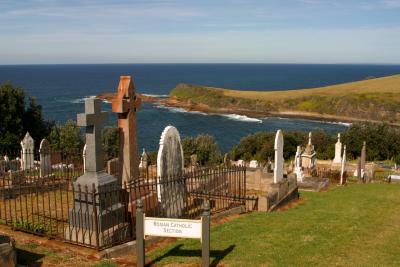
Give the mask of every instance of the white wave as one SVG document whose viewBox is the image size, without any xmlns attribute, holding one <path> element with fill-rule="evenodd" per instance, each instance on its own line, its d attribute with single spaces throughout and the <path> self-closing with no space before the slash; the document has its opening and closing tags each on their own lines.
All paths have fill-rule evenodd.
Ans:
<svg viewBox="0 0 400 267">
<path fill-rule="evenodd" d="M 85 99 L 94 98 L 97 96 L 93 95 L 91 96 L 84 96 L 86 97 L 76 99 L 71 101 L 71 103 L 77 104 L 78 103 L 83 103 L 87 100 Z"/>
<path fill-rule="evenodd" d="M 261 119 L 253 118 L 243 115 L 233 114 L 217 114 L 226 117 L 233 120 L 249 122 L 253 122 L 262 123 L 262 121 Z"/>
<path fill-rule="evenodd" d="M 342 125 L 348 127 L 349 127 L 353 124 L 348 122 L 331 121 L 317 120 L 309 119 L 299 118 L 295 118 L 277 117 L 266 117 L 262 119 L 264 119 L 269 120 L 267 119 L 272 119 L 289 120 L 299 120 L 312 122 L 321 123 L 331 124 Z"/>
<path fill-rule="evenodd" d="M 187 113 L 203 115 L 208 115 L 208 114 L 203 112 L 197 111 L 190 111 L 183 108 L 175 107 L 171 107 L 159 104 L 159 105 L 154 106 L 157 108 L 166 109 L 170 111 L 170 112 L 177 113 Z"/>
<path fill-rule="evenodd" d="M 168 98 L 169 96 L 170 95 L 162 94 L 145 94 L 143 93 L 142 95 L 150 97 L 161 98 Z"/>
</svg>

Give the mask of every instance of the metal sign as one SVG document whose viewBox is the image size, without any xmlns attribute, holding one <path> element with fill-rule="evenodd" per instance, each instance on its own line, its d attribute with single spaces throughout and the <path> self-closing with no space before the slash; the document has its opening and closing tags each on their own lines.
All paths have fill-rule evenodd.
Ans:
<svg viewBox="0 0 400 267">
<path fill-rule="evenodd" d="M 166 218 L 144 217 L 144 236 L 156 236 L 169 237 L 186 238 L 190 238 L 201 239 L 202 233 L 202 220 L 173 219 Z"/>
</svg>

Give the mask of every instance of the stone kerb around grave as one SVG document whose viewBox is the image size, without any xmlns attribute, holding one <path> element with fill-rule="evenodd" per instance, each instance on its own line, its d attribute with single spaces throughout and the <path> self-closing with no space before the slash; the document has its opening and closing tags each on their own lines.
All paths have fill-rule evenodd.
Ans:
<svg viewBox="0 0 400 267">
<path fill-rule="evenodd" d="M 157 194 L 160 205 L 165 217 L 175 217 L 177 218 L 182 216 L 183 212 L 185 196 L 185 185 L 177 180 L 182 177 L 184 170 L 184 159 L 183 150 L 179 133 L 175 127 L 171 126 L 167 126 L 161 134 L 160 143 L 157 158 L 157 177 L 159 177 L 157 183 Z"/>
</svg>

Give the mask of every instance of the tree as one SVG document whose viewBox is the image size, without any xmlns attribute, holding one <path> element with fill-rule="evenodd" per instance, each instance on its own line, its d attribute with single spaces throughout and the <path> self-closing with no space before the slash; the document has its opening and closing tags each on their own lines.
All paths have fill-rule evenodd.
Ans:
<svg viewBox="0 0 400 267">
<path fill-rule="evenodd" d="M 200 165 L 206 165 L 217 164 L 221 162 L 221 153 L 217 143 L 216 142 L 214 137 L 210 135 L 199 135 L 195 137 L 188 137 L 182 140 L 182 144 L 184 152 L 185 164 L 189 164 L 191 155 L 196 154 Z"/>
<path fill-rule="evenodd" d="M 51 130 L 50 134 L 48 138 L 50 143 L 54 149 L 64 151 L 69 150 L 73 150 L 82 151 L 84 143 L 83 135 L 82 137 L 80 130 L 75 121 L 69 120 L 63 125 L 58 124 L 53 126 Z"/>
<path fill-rule="evenodd" d="M 116 127 L 108 127 L 104 129 L 103 128 L 102 138 L 102 142 L 103 146 L 106 156 L 107 159 L 112 159 L 110 158 L 118 157 L 119 147 L 119 129 Z"/>
<path fill-rule="evenodd" d="M 25 106 L 25 93 L 21 88 L 13 86 L 9 81 L 0 86 L 0 147 L 1 150 L 15 151 L 20 149 L 20 142 L 28 130 L 34 139 L 37 147 L 42 139 L 47 136 L 50 131 L 51 123 L 46 122 L 43 118 L 41 106 L 37 104 L 34 98 L 29 98 L 29 103 L 27 109 Z"/>
</svg>

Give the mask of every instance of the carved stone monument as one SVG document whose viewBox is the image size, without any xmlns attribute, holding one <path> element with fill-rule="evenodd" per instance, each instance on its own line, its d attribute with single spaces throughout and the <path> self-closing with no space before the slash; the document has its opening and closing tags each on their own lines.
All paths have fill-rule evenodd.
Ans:
<svg viewBox="0 0 400 267">
<path fill-rule="evenodd" d="M 283 135 L 281 130 L 278 130 L 276 134 L 274 146 L 275 153 L 274 172 L 274 177 L 273 179 L 274 183 L 278 183 L 282 181 L 283 179 L 284 163 L 283 152 L 283 148 L 284 144 Z"/>
<path fill-rule="evenodd" d="M 140 161 L 139 168 L 145 170 L 147 170 L 149 166 L 149 157 L 144 148 L 143 149 L 143 150 Z"/>
<path fill-rule="evenodd" d="M 310 131 L 309 135 L 309 139 L 305 149 L 301 156 L 302 167 L 307 168 L 311 170 L 314 170 L 316 167 L 316 153 L 312 144 L 312 134 Z"/>
<path fill-rule="evenodd" d="M 86 155 L 87 145 L 85 144 L 82 152 L 83 162 L 83 170 L 85 173 L 86 169 Z"/>
<path fill-rule="evenodd" d="M 119 138 L 120 142 L 119 149 L 119 158 L 121 162 L 120 167 L 121 182 L 129 182 L 139 177 L 139 165 L 137 144 L 136 137 L 136 110 L 140 107 L 141 101 L 136 95 L 134 85 L 131 76 L 121 76 L 118 88 L 118 92 L 116 97 L 112 102 L 112 111 L 118 114 L 118 118 Z"/>
<path fill-rule="evenodd" d="M 340 185 L 345 185 L 346 183 L 346 179 L 345 175 L 346 169 L 346 146 L 344 146 L 342 160 L 341 164 L 340 181 Z"/>
<path fill-rule="evenodd" d="M 24 170 L 28 170 L 34 168 L 34 141 L 32 137 L 30 136 L 29 132 L 27 132 L 24 138 L 21 142 L 21 169 Z"/>
<path fill-rule="evenodd" d="M 333 162 L 333 163 L 340 164 L 342 163 L 342 157 L 341 159 L 342 149 L 342 144 L 340 139 L 341 137 L 340 133 L 338 133 L 338 140 L 335 145 L 335 156 Z"/>
<path fill-rule="evenodd" d="M 41 141 L 39 150 L 40 158 L 40 177 L 48 177 L 52 172 L 51 156 L 50 145 L 48 141 L 45 138 Z"/>
<path fill-rule="evenodd" d="M 183 212 L 185 196 L 185 185 L 177 182 L 177 178 L 182 177 L 184 169 L 184 156 L 179 133 L 175 127 L 171 126 L 167 126 L 161 134 L 160 143 L 157 158 L 157 172 L 158 180 L 157 189 L 159 204 L 161 207 L 164 214 L 163 215 L 167 217 L 180 217 Z"/>
<path fill-rule="evenodd" d="M 78 114 L 77 119 L 78 126 L 85 127 L 86 147 L 86 152 L 85 173 L 77 179 L 74 183 L 75 194 L 74 199 L 75 203 L 73 208 L 69 210 L 69 221 L 70 227 L 65 230 L 65 238 L 86 244 L 94 244 L 98 238 L 99 246 L 112 241 L 122 239 L 121 235 L 127 235 L 129 231 L 119 230 L 124 229 L 123 214 L 124 208 L 119 201 L 120 197 L 117 190 L 113 191 L 113 195 L 103 193 L 113 189 L 120 188 L 116 177 L 108 174 L 103 170 L 104 165 L 104 160 L 101 139 L 102 124 L 106 122 L 108 116 L 107 112 L 101 112 L 101 101 L 98 99 L 90 98 L 85 101 L 85 113 Z M 91 199 L 91 194 L 84 194 L 86 187 L 91 193 L 93 189 L 99 194 L 95 200 Z M 98 236 L 95 232 L 91 235 L 88 233 L 98 230 Z M 97 213 L 97 220 L 95 217 Z M 101 234 L 106 232 L 108 234 Z"/>
</svg>

